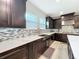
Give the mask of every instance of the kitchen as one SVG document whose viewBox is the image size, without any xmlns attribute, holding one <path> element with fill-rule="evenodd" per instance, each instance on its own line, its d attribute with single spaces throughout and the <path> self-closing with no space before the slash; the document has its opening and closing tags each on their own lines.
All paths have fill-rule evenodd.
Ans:
<svg viewBox="0 0 79 59">
<path fill-rule="evenodd" d="M 78 20 L 79 16 L 78 7 L 78 3 L 79 1 L 71 0 L 67 1 L 67 0 L 62 1 L 62 0 L 30 0 L 0 0 L 0 59 L 79 59 L 79 51 L 78 47 L 79 37 L 79 22 Z"/>
</svg>

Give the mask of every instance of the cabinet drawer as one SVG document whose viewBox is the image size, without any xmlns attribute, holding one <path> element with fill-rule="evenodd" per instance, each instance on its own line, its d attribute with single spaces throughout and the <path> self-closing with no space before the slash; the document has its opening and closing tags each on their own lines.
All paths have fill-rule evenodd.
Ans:
<svg viewBox="0 0 79 59">
<path fill-rule="evenodd" d="M 5 55 L 1 56 L 0 55 L 0 59 L 28 59 L 28 49 L 25 45 L 25 47 L 18 48 L 10 51 L 5 52 Z"/>
</svg>

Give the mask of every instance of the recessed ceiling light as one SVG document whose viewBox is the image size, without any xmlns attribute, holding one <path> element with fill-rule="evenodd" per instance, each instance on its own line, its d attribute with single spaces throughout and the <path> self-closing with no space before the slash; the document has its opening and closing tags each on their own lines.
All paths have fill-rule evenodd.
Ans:
<svg viewBox="0 0 79 59">
<path fill-rule="evenodd" d="M 56 2 L 60 2 L 60 0 L 56 0 Z"/>
<path fill-rule="evenodd" d="M 63 21 L 64 17 L 64 16 L 62 16 L 61 18 Z"/>
<path fill-rule="evenodd" d="M 64 14 L 63 13 L 63 11 L 60 11 L 60 15 Z"/>
</svg>

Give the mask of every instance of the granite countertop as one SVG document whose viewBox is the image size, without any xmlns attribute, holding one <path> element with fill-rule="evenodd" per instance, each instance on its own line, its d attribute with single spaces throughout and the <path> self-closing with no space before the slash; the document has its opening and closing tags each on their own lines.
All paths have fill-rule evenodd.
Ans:
<svg viewBox="0 0 79 59">
<path fill-rule="evenodd" d="M 0 43 L 0 53 L 2 53 L 15 48 L 21 46 L 32 42 L 38 40 L 42 38 L 46 38 L 43 36 L 35 35 L 31 35 L 29 36 L 21 37 L 8 40 L 1 42 Z M 42 34 L 51 35 L 57 33 L 55 32 L 51 32 L 47 33 L 40 33 Z M 62 32 L 62 34 L 63 34 L 63 33 Z M 65 32 L 65 34 L 66 34 L 66 33 Z"/>
<path fill-rule="evenodd" d="M 58 34 L 62 34 L 73 35 L 79 35 L 79 33 L 75 33 L 71 32 L 73 33 L 63 32 L 54 32 Z"/>
<path fill-rule="evenodd" d="M 79 36 L 69 35 L 67 35 L 71 48 L 75 59 L 79 59 Z"/>
<path fill-rule="evenodd" d="M 50 32 L 46 33 L 42 33 L 40 34 L 51 35 L 57 33 L 55 32 Z"/>
<path fill-rule="evenodd" d="M 15 48 L 21 46 L 32 42 L 46 37 L 42 36 L 36 35 L 31 35 L 29 36 L 21 37 L 8 40 L 1 42 L 0 43 L 0 53 L 2 53 Z M 53 32 L 49 33 L 43 33 L 41 34 L 51 35 L 55 33 L 56 32 Z"/>
<path fill-rule="evenodd" d="M 36 35 L 32 35 L 27 37 L 21 38 L 17 38 L 16 40 L 16 38 L 12 40 L 7 40 L 0 43 L 0 53 L 2 53 L 15 48 L 29 43 L 39 39 L 43 38 L 43 37 Z"/>
</svg>

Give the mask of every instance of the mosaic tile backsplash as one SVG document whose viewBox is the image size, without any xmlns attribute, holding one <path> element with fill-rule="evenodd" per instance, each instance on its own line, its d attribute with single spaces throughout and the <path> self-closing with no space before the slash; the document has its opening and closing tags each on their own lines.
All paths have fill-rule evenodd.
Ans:
<svg viewBox="0 0 79 59">
<path fill-rule="evenodd" d="M 21 29 L 21 28 L 0 28 L 0 42 L 2 42 L 2 41 L 10 40 L 10 39 L 14 39 L 14 38 L 20 38 L 20 37 L 30 36 L 30 35 L 40 35 L 40 33 L 50 32 L 49 28 L 48 30 L 40 30 L 38 31 L 37 29 Z M 51 31 L 53 31 L 51 30 Z M 40 31 L 40 32 L 39 32 Z"/>
<path fill-rule="evenodd" d="M 43 29 L 39 29 L 39 31 L 36 29 L 27 29 L 15 28 L 0 28 L 0 42 L 13 39 L 16 38 L 24 37 L 32 35 L 40 35 L 41 33 L 54 32 L 59 32 L 59 30 L 60 30 L 63 32 L 63 31 L 67 32 L 69 32 L 69 29 L 68 31 L 63 29 L 64 30 L 62 31 L 62 29 Z M 75 33 L 79 33 L 79 29 L 72 29 L 74 33 L 77 32 Z M 70 32 L 71 32 L 72 31 L 70 31 Z"/>
</svg>

